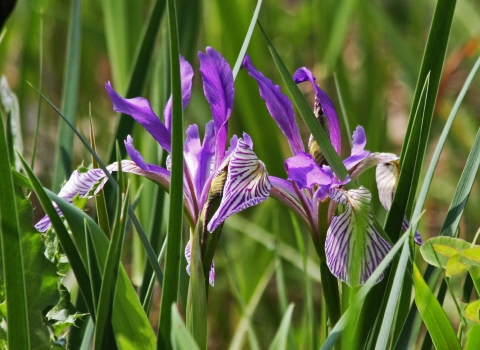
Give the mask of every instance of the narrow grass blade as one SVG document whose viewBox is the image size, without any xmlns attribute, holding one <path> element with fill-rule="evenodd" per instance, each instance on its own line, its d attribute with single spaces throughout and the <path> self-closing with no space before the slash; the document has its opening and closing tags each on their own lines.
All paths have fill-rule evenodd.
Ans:
<svg viewBox="0 0 480 350">
<path fill-rule="evenodd" d="M 268 350 L 282 350 L 287 348 L 287 341 L 294 305 L 295 304 L 290 304 L 288 308 L 283 317 L 282 321 L 278 330 Z"/>
<path fill-rule="evenodd" d="M 30 342 L 26 293 L 24 275 L 20 232 L 17 212 L 14 187 L 9 158 L 4 126 L 2 117 L 0 120 L 0 164 L 3 164 L 0 168 L 0 194 L 0 227 L 1 251 L 3 262 L 3 267 L 4 285 L 6 296 L 8 331 L 7 335 L 8 345 L 9 349 L 30 349 Z"/>
<path fill-rule="evenodd" d="M 328 163 L 339 179 L 344 179 L 347 175 L 347 171 L 339 156 L 334 149 L 328 137 L 318 121 L 315 117 L 312 109 L 297 86 L 288 70 L 260 23 L 259 21 L 258 23 L 273 59 L 289 91 L 293 101 L 309 130 L 319 145 Z"/>
<path fill-rule="evenodd" d="M 455 333 L 443 309 L 435 297 L 426 283 L 416 265 L 414 265 L 413 278 L 415 286 L 415 300 L 420 313 L 431 335 L 434 344 L 437 349 L 445 348 L 452 349 L 461 349 L 461 348 Z"/>
<path fill-rule="evenodd" d="M 88 261 L 87 267 L 91 282 L 92 291 L 92 295 L 96 312 L 98 309 L 98 304 L 102 279 L 101 272 L 98 265 L 92 238 L 86 221 L 84 222 L 85 234 L 86 238 L 85 239 L 87 243 L 86 247 L 87 251 Z"/>
<path fill-rule="evenodd" d="M 393 284 L 390 293 L 386 309 L 383 315 L 383 319 L 375 348 L 377 350 L 386 349 L 389 338 L 391 328 L 395 313 L 398 298 L 404 284 L 408 283 L 408 281 L 404 281 L 405 272 L 409 258 L 410 253 L 409 242 L 407 239 L 403 246 L 402 253 L 396 270 Z"/>
<path fill-rule="evenodd" d="M 165 264 L 165 272 L 163 280 L 163 290 L 161 299 L 161 303 L 158 338 L 157 348 L 168 349 L 172 347 L 170 340 L 171 316 L 171 305 L 176 302 L 178 293 L 182 230 L 183 218 L 183 127 L 182 92 L 181 87 L 177 21 L 177 16 L 174 0 L 167 0 L 168 22 L 170 45 L 170 65 L 172 100 L 172 148 L 171 157 L 172 161 L 171 170 L 170 207 L 168 226 L 166 255 Z"/>
<path fill-rule="evenodd" d="M 150 61 L 155 47 L 155 43 L 162 19 L 165 6 L 165 0 L 156 0 L 150 13 L 149 19 L 144 28 L 136 52 L 126 92 L 126 98 L 131 98 L 141 95 L 143 89 L 146 81 Z M 126 139 L 127 135 L 131 133 L 135 122 L 130 116 L 124 114 L 120 114 L 110 148 L 109 163 L 114 162 L 116 158 L 115 147 L 114 147 L 116 140 L 122 140 Z M 127 153 L 122 147 L 121 152 L 122 158 Z M 112 57 L 118 56 L 118 52 L 113 51 Z M 106 5 L 116 7 L 114 3 Z M 105 4 L 111 1 L 105 0 Z M 126 85 L 120 85 L 121 88 Z M 125 72 L 129 71 L 126 68 Z"/>
<path fill-rule="evenodd" d="M 255 25 L 258 19 L 258 17 L 262 4 L 263 0 L 258 0 L 257 3 L 255 10 L 246 35 L 238 56 L 237 60 L 233 69 L 233 74 L 234 82 L 236 78 L 241 67 L 241 65 L 245 55 L 251 39 Z"/>
<path fill-rule="evenodd" d="M 95 320 L 95 309 L 91 292 L 90 280 L 87 271 L 80 255 L 78 252 L 76 247 L 62 221 L 43 188 L 22 156 L 21 159 L 24 169 L 28 176 L 36 194 L 44 210 L 50 218 L 50 220 L 64 251 L 67 256 L 78 283 L 81 292 L 85 300 L 89 312 Z M 79 228 L 83 228 L 83 224 L 80 224 Z M 84 235 L 83 229 L 81 230 L 83 237 Z"/>
<path fill-rule="evenodd" d="M 81 0 L 74 0 L 71 5 L 70 22 L 67 47 L 66 62 L 62 100 L 62 109 L 63 113 L 73 125 L 75 124 L 77 108 L 80 71 L 81 31 Z M 69 176 L 71 171 L 72 163 L 74 139 L 72 130 L 64 123 L 60 123 L 56 145 L 55 160 L 55 168 L 52 188 L 56 191 L 60 191 L 60 186 Z"/>
<path fill-rule="evenodd" d="M 129 206 L 129 188 L 124 193 L 122 190 L 122 196 L 119 196 L 117 203 L 117 213 L 114 225 L 113 233 L 108 250 L 102 276 L 102 282 L 99 299 L 97 313 L 97 319 L 95 325 L 95 329 L 94 348 L 99 350 L 112 343 L 112 339 L 103 336 L 109 335 L 104 331 L 108 329 L 112 318 L 114 299 L 123 243 L 127 218 L 127 210 Z M 123 176 L 121 171 L 119 171 L 119 181 L 123 184 Z"/>
<path fill-rule="evenodd" d="M 187 330 L 178 311 L 176 304 L 172 304 L 171 309 L 172 324 L 171 327 L 171 343 L 174 350 L 201 350 L 198 346 L 192 336 Z"/>
</svg>

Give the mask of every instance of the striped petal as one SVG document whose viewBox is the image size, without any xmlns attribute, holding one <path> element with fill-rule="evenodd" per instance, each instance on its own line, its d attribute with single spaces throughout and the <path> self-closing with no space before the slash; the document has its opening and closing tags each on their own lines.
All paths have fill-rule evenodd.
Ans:
<svg viewBox="0 0 480 350">
<path fill-rule="evenodd" d="M 227 170 L 228 172 L 223 191 L 223 196 L 219 207 L 207 226 L 208 231 L 212 232 L 228 217 L 242 210 L 260 203 L 268 198 L 270 192 L 271 186 L 265 166 L 257 157 L 249 145 L 241 137 L 237 143 L 237 147 L 230 157 Z M 223 176 L 219 172 L 216 176 Z"/>
<path fill-rule="evenodd" d="M 279 85 L 274 85 L 272 81 L 266 77 L 254 67 L 248 55 L 246 54 L 242 64 L 242 68 L 246 69 L 251 77 L 255 79 L 258 83 L 261 97 L 265 102 L 269 112 L 284 134 L 287 138 L 293 155 L 296 155 L 299 151 L 303 151 L 304 147 L 300 135 L 296 121 L 292 103 L 281 91 Z"/>
<path fill-rule="evenodd" d="M 370 210 L 371 193 L 361 186 L 358 190 L 346 190 L 339 188 L 333 188 L 330 192 L 331 199 L 338 203 L 346 205 L 346 210 L 342 214 L 333 217 L 332 222 L 327 232 L 325 250 L 328 267 L 334 276 L 351 286 L 356 286 L 360 284 L 364 284 L 387 254 L 391 248 L 390 244 L 381 237 L 375 229 L 373 223 L 373 215 Z M 378 282 L 383 278 L 383 273 Z"/>
<path fill-rule="evenodd" d="M 190 268 L 191 252 L 190 241 L 186 244 L 185 251 L 185 257 L 187 262 L 186 271 L 189 276 L 190 276 Z M 212 259 L 211 267 L 209 273 L 209 283 L 212 287 L 214 286 L 215 274 L 215 265 L 213 260 Z"/>
<path fill-rule="evenodd" d="M 69 179 L 62 188 L 58 196 L 72 205 L 74 197 L 78 195 L 81 198 L 91 198 L 100 191 L 108 180 L 102 169 L 95 168 L 84 172 L 74 171 Z M 136 174 L 150 179 L 165 189 L 169 188 L 170 175 L 168 171 L 160 167 L 148 164 L 149 171 L 142 170 L 134 161 L 123 160 L 121 163 L 122 169 L 124 172 Z M 41 232 L 47 231 L 51 225 L 50 219 L 45 215 L 34 227 Z M 110 173 L 118 171 L 118 163 L 114 163 L 106 167 Z M 58 213 L 61 215 L 61 211 L 57 207 L 56 203 L 53 203 Z"/>
<path fill-rule="evenodd" d="M 389 211 L 391 207 L 393 200 L 398 178 L 400 173 L 400 167 L 398 161 L 397 162 L 398 156 L 397 159 L 393 159 L 387 162 L 383 162 L 377 165 L 376 172 L 376 178 L 377 186 L 379 194 L 380 201 L 386 210 Z"/>
</svg>

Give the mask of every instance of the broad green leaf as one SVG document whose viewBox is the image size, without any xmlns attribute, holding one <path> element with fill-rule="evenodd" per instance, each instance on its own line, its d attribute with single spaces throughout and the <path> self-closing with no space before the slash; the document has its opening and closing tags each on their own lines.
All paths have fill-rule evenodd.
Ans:
<svg viewBox="0 0 480 350">
<path fill-rule="evenodd" d="M 3 118 L 0 117 L 0 194 L 0 233 L 1 251 L 3 266 L 3 281 L 5 290 L 7 306 L 8 338 L 7 336 L 9 349 L 30 349 L 30 343 L 28 313 L 25 280 L 21 241 L 21 228 L 16 206 L 15 192 L 11 170 Z"/>
<path fill-rule="evenodd" d="M 170 208 L 168 224 L 166 256 L 165 261 L 165 273 L 163 278 L 160 315 L 157 348 L 166 349 L 171 349 L 172 347 L 170 340 L 171 332 L 171 305 L 177 301 L 178 292 L 182 234 L 183 214 L 183 124 L 182 95 L 180 73 L 180 63 L 176 8 L 174 0 L 167 0 L 168 24 L 168 28 L 170 47 L 170 65 L 172 100 L 172 112 L 171 175 L 170 198 Z"/>
<path fill-rule="evenodd" d="M 477 300 L 473 302 L 468 304 L 465 309 L 465 316 L 468 320 L 477 324 L 480 324 L 480 300 Z"/>
<path fill-rule="evenodd" d="M 464 263 L 461 254 L 457 254 L 449 259 L 446 264 L 446 269 L 445 273 L 446 277 L 450 277 L 454 275 L 466 272 L 468 269 L 468 265 Z"/>
<path fill-rule="evenodd" d="M 477 295 L 480 295 L 480 268 L 475 266 L 472 266 L 469 270 L 470 276 L 471 276 L 477 292 Z"/>
<path fill-rule="evenodd" d="M 288 308 L 283 317 L 282 321 L 278 330 L 268 350 L 282 350 L 287 348 L 287 340 L 289 332 L 290 324 L 294 306 L 294 304 L 290 304 Z"/>
<path fill-rule="evenodd" d="M 172 304 L 171 311 L 172 322 L 171 329 L 171 343 L 174 350 L 201 350 L 198 346 L 192 336 L 187 330 L 179 313 L 177 308 L 176 304 Z"/>
<path fill-rule="evenodd" d="M 148 319 L 143 310 L 137 295 L 123 267 L 120 266 L 116 289 L 116 293 L 114 301 L 112 320 L 117 344 L 119 348 L 128 349 L 154 349 L 156 341 L 155 335 Z M 109 242 L 105 235 L 92 219 L 81 210 L 69 204 L 48 190 L 48 195 L 59 207 L 72 230 L 72 233 L 80 253 L 84 261 L 88 260 L 84 228 L 84 221 L 86 221 L 90 232 L 99 266 L 103 270 L 108 252 Z"/>
<path fill-rule="evenodd" d="M 71 2 L 70 23 L 69 27 L 64 79 L 62 101 L 62 111 L 66 118 L 74 125 L 76 119 L 80 72 L 81 44 L 81 0 L 75 0 Z M 59 126 L 55 155 L 55 168 L 52 188 L 58 192 L 62 183 L 68 178 L 71 171 L 72 163 L 74 139 L 72 130 L 65 123 L 61 122 Z"/>
<path fill-rule="evenodd" d="M 461 347 L 451 324 L 443 309 L 434 295 L 424 280 L 418 268 L 414 265 L 413 277 L 415 288 L 415 301 L 421 316 L 424 321 L 431 336 L 434 344 L 437 349 L 461 349 Z"/>
<path fill-rule="evenodd" d="M 474 325 L 469 331 L 466 336 L 467 338 L 466 344 L 465 346 L 465 350 L 476 350 L 480 348 L 480 325 Z"/>
<path fill-rule="evenodd" d="M 445 268 L 448 260 L 452 257 L 458 254 L 464 250 L 470 247 L 470 243 L 467 242 L 461 239 L 449 237 L 434 237 L 423 244 L 420 250 L 421 254 L 425 261 L 434 266 L 439 267 Z"/>
</svg>

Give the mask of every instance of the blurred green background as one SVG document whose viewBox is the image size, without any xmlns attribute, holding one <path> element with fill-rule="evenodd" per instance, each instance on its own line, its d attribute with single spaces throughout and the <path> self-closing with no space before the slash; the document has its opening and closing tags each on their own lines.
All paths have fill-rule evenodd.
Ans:
<svg viewBox="0 0 480 350">
<path fill-rule="evenodd" d="M 367 150 L 399 153 L 408 121 L 409 110 L 434 7 L 435 1 L 392 0 L 376 1 L 344 0 L 264 0 L 259 18 L 291 73 L 303 65 L 313 71 L 319 84 L 334 101 L 342 125 L 343 157 L 349 155 L 349 137 L 343 118 L 348 120 L 351 130 L 361 124 L 367 133 Z M 288 210 L 272 199 L 227 221 L 215 257 L 217 272 L 216 286 L 211 289 L 209 304 L 211 348 L 265 348 L 272 338 L 288 302 L 296 302 L 292 335 L 298 345 L 319 341 L 320 334 L 309 335 L 308 318 L 313 316 L 319 323 L 321 318 L 318 270 L 311 266 L 312 286 L 305 282 L 301 258 Z M 40 118 L 39 137 L 34 171 L 46 187 L 52 187 L 59 120 L 58 115 L 43 101 L 40 106 L 38 94 L 29 84 L 39 89 L 57 106 L 61 107 L 65 84 L 67 45 L 72 1 L 34 0 L 19 0 L 10 18 L 5 25 L 6 31 L 0 44 L 0 70 L 19 97 L 25 158 L 30 161 L 38 114 Z M 98 153 L 107 162 L 117 119 L 103 85 L 109 80 L 119 93 L 126 93 L 135 53 L 153 1 L 118 0 L 113 3 L 103 0 L 81 2 L 80 57 L 78 103 L 73 105 L 77 128 L 85 135 L 89 135 L 89 115 L 92 115 Z M 177 1 L 181 54 L 193 65 L 195 72 L 192 99 L 185 113 L 185 124 L 198 123 L 201 130 L 212 116 L 204 96 L 198 66 L 197 52 L 211 46 L 220 52 L 233 67 L 248 29 L 256 2 L 252 0 L 223 0 Z M 460 109 L 433 180 L 420 229 L 424 239 L 438 234 L 478 128 L 480 119 L 480 80 L 476 77 Z M 460 0 L 457 5 L 427 153 L 428 160 L 459 91 L 479 52 L 480 36 L 480 2 L 472 0 Z M 290 155 L 288 144 L 266 109 L 255 82 L 241 70 L 235 82 L 235 101 L 229 129 L 230 134 L 248 133 L 254 141 L 254 150 L 272 175 L 286 178 L 283 162 Z M 149 98 L 156 113 L 161 117 L 168 92 L 166 20 L 162 20 L 141 96 Z M 260 33 L 257 29 L 252 38 L 248 52 L 257 68 L 279 85 L 283 83 Z M 152 222 L 155 187 L 146 180 L 130 177 L 140 195 L 137 210 L 142 225 L 148 229 Z M 480 189 L 477 182 L 473 189 L 461 225 L 460 236 L 470 242 L 480 224 Z M 129 267 L 134 285 L 140 285 L 145 259 L 137 240 L 130 235 L 131 245 L 126 245 L 124 262 Z M 132 136 L 148 162 L 159 163 L 160 149 L 144 130 L 136 127 Z M 373 192 L 375 210 L 380 220 L 385 214 L 376 197 L 374 173 L 371 169 L 359 181 Z M 75 140 L 71 171 L 82 163 L 90 164 L 88 152 Z M 302 225 L 304 242 L 314 264 L 316 257 L 306 230 Z M 299 117 L 300 128 L 306 144 L 309 132 Z M 305 85 L 305 94 L 313 104 L 312 90 Z M 182 271 L 183 289 L 186 294 L 187 274 Z M 306 288 L 311 288 L 311 299 L 307 298 Z M 158 320 L 153 309 L 151 320 Z M 345 107 L 340 109 L 340 95 Z"/>
</svg>

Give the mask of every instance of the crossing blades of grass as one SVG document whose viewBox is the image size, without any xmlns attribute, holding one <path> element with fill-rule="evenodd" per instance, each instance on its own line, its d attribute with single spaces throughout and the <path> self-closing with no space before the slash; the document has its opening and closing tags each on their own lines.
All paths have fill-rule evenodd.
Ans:
<svg viewBox="0 0 480 350">
<path fill-rule="evenodd" d="M 81 31 L 81 0 L 74 0 L 71 6 L 69 34 L 68 36 L 66 60 L 62 101 L 62 109 L 63 113 L 73 125 L 75 124 L 77 107 L 80 73 Z M 73 132 L 65 123 L 60 123 L 56 145 L 55 160 L 55 168 L 52 188 L 56 191 L 60 191 L 60 186 L 69 176 L 71 171 L 72 165 L 73 147 L 74 143 Z"/>
<path fill-rule="evenodd" d="M 426 283 L 416 265 L 414 265 L 413 277 L 415 286 L 415 301 L 422 317 L 432 337 L 433 343 L 437 349 L 461 349 L 461 348 L 453 328 L 444 311 Z"/>
<path fill-rule="evenodd" d="M 17 212 L 14 188 L 7 143 L 5 133 L 3 120 L 0 116 L 0 165 L 0 177 L 2 180 L 0 182 L 0 227 L 1 251 L 3 262 L 3 280 L 6 295 L 8 331 L 7 335 L 8 347 L 11 349 L 30 349 L 30 343 L 28 319 L 26 295 L 21 244 L 21 239 Z"/>
</svg>

